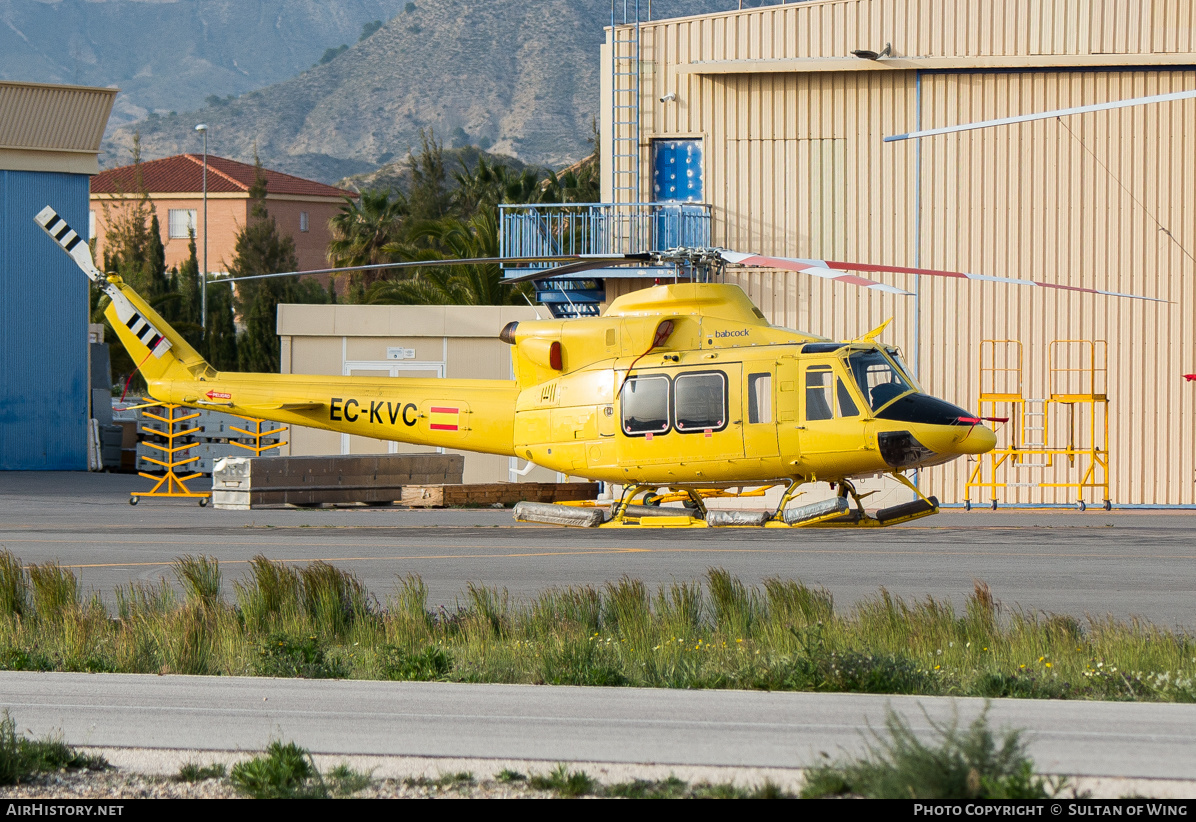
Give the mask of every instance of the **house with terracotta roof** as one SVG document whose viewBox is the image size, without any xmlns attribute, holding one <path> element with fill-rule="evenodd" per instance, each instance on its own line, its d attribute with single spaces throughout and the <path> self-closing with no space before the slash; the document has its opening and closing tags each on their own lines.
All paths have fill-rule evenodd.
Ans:
<svg viewBox="0 0 1196 822">
<path fill-rule="evenodd" d="M 107 221 L 115 218 L 124 201 L 135 198 L 144 187 L 158 216 L 168 267 L 179 265 L 188 258 L 188 237 L 194 232 L 202 268 L 204 249 L 203 154 L 183 154 L 107 170 L 91 178 L 90 198 L 91 236 L 97 239 L 97 260 L 102 260 Z M 345 203 L 345 198 L 357 198 L 357 193 L 264 168 L 267 189 L 266 206 L 281 232 L 293 238 L 300 269 L 328 268 L 327 249 L 331 236 L 329 221 Z M 208 154 L 207 159 L 207 269 L 212 272 L 226 271 L 235 254 L 236 236 L 248 220 L 251 203 L 248 193 L 255 179 L 256 166 Z"/>
</svg>

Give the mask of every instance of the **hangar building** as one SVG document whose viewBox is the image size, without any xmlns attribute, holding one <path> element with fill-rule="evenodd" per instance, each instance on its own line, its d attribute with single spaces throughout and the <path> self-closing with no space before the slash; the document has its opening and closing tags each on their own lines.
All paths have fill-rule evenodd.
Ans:
<svg viewBox="0 0 1196 822">
<path fill-rule="evenodd" d="M 83 236 L 88 228 L 89 175 L 97 174 L 99 145 L 118 90 L 95 88 L 0 82 L 0 282 L 3 298 L 0 302 L 0 470 L 86 470 L 89 408 L 88 320 L 89 298 L 88 281 L 69 258 L 58 250 L 32 218 L 49 203 Z"/>
<path fill-rule="evenodd" d="M 772 322 L 839 339 L 854 339 L 893 316 L 883 340 L 898 344 L 928 392 L 976 410 L 981 392 L 1022 398 L 996 410 L 1013 417 L 1003 433 L 1031 447 L 1039 436 L 1063 446 L 1084 439 L 1100 403 L 1048 401 L 1078 394 L 1108 397 L 1109 441 L 1089 445 L 1108 466 L 1115 505 L 1196 505 L 1196 385 L 1182 380 L 1196 365 L 1196 99 L 1187 98 L 888 143 L 883 138 L 915 131 L 1196 89 L 1196 5 L 1184 0 L 811 0 L 683 18 L 614 20 L 602 52 L 604 208 L 682 205 L 708 217 L 710 244 L 746 252 L 973 272 L 1151 296 L 1161 303 L 1057 290 L 903 274 L 877 274 L 876 278 L 918 293 L 915 298 L 881 294 L 786 272 L 729 269 L 728 281 L 741 283 Z M 1083 457 L 1005 464 L 999 489 L 971 489 L 972 501 L 1038 504 L 1076 501 L 1076 490 L 1049 484 L 1076 481 Z M 946 503 L 961 503 L 973 464 L 961 461 L 923 473 L 923 486 Z M 643 281 L 609 278 L 604 284 L 607 301 Z M 1084 489 L 1089 503 L 1099 502 L 1100 489 Z M 1084 390 L 1064 387 L 1074 379 L 1090 382 Z"/>
</svg>

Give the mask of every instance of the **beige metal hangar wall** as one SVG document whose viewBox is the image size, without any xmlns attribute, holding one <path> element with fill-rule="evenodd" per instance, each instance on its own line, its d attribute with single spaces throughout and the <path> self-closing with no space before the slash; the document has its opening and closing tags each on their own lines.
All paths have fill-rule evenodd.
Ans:
<svg viewBox="0 0 1196 822">
<path fill-rule="evenodd" d="M 281 343 L 281 373 L 345 376 L 433 377 L 463 379 L 493 379 L 511 375 L 510 346 L 498 339 L 498 333 L 507 322 L 536 319 L 534 308 L 513 306 L 393 306 L 280 304 L 277 325 Z M 435 449 L 293 425 L 289 434 L 289 453 L 296 456 L 335 454 L 411 453 Z M 528 468 L 524 462 L 499 456 L 447 450 L 465 455 L 463 482 L 473 483 L 558 481 L 556 473 L 535 466 L 525 474 L 511 474 Z"/>
<path fill-rule="evenodd" d="M 641 35 L 641 180 L 650 181 L 652 140 L 689 137 L 702 139 L 705 200 L 714 206 L 714 242 L 737 250 L 967 271 L 1162 297 L 1171 303 L 1153 303 L 1034 288 L 896 275 L 877 277 L 921 293 L 919 300 L 868 293 L 783 272 L 732 273 L 774 322 L 831 337 L 852 339 L 891 316 L 896 319 L 884 338 L 901 346 L 930 393 L 976 408 L 980 340 L 1015 339 L 1023 341 L 1027 397 L 1046 396 L 1048 342 L 1062 338 L 1107 339 L 1114 504 L 1196 504 L 1196 387 L 1180 378 L 1196 369 L 1196 294 L 1196 103 L 1193 99 L 1064 117 L 888 144 L 885 135 L 1196 88 L 1196 4 L 1186 0 L 817 0 L 807 2 L 643 24 Z M 969 463 L 959 462 L 926 472 L 928 488 L 945 502 L 962 501 Z M 1070 492 L 1021 488 L 1001 500 L 1038 503 L 1072 501 Z M 1023 469 L 1009 481 L 1058 481 L 1066 472 Z M 893 56 L 874 61 L 851 56 L 852 49 L 880 50 L 891 42 Z M 613 36 L 608 34 L 603 75 L 609 77 Z M 610 153 L 610 116 L 604 121 L 603 150 Z M 610 297 L 635 285 L 610 281 Z"/>
</svg>

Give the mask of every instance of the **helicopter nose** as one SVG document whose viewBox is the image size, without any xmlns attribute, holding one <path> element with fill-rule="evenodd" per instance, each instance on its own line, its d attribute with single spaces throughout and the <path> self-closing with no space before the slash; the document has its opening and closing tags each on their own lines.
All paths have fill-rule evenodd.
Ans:
<svg viewBox="0 0 1196 822">
<path fill-rule="evenodd" d="M 996 444 L 996 437 L 995 432 L 986 426 L 979 424 L 975 424 L 961 437 L 955 448 L 959 453 L 973 455 L 986 453 L 994 448 Z"/>
<path fill-rule="evenodd" d="M 981 419 L 950 403 L 924 394 L 909 394 L 886 407 L 877 414 L 876 418 L 901 423 L 909 428 L 903 433 L 905 438 L 912 438 L 910 443 L 905 443 L 896 433 L 880 436 L 888 442 L 880 443 L 882 455 L 890 465 L 900 463 L 934 465 L 964 455 L 981 454 L 992 450 L 996 444 L 996 434 L 983 424 Z"/>
</svg>

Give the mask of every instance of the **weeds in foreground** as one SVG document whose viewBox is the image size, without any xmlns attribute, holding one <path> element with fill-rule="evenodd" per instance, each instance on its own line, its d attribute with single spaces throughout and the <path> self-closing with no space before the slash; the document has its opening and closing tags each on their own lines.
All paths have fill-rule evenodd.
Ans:
<svg viewBox="0 0 1196 822">
<path fill-rule="evenodd" d="M 27 780 L 38 773 L 51 772 L 63 769 L 104 770 L 109 766 L 103 756 L 82 754 L 64 743 L 61 738 L 48 737 L 41 740 L 33 740 L 17 735 L 15 721 L 6 709 L 0 719 L 0 785 L 13 785 Z"/>
<path fill-rule="evenodd" d="M 553 792 L 558 796 L 568 798 L 584 796 L 645 799 L 708 798 L 735 799 L 758 799 L 791 798 L 793 797 L 768 779 L 761 785 L 746 787 L 729 782 L 713 784 L 708 782 L 688 783 L 672 775 L 662 780 L 637 779 L 627 782 L 603 785 L 584 771 L 572 771 L 563 762 L 547 774 L 533 774 L 525 780 L 530 788 Z M 505 771 L 496 776 L 497 781 L 517 781 L 502 778 Z"/>
<path fill-rule="evenodd" d="M 72 572 L 52 563 L 26 568 L 10 552 L 0 550 L 0 669 L 234 675 L 686 688 L 731 688 L 1004 697 L 1196 702 L 1196 639 L 1139 621 L 1070 617 L 1004 609 L 981 581 L 959 609 L 946 599 L 905 600 L 886 591 L 837 613 L 826 589 L 776 577 L 752 587 L 721 569 L 710 569 L 704 581 L 676 581 L 653 590 L 629 576 L 607 585 L 548 589 L 529 602 L 514 601 L 504 590 L 471 584 L 456 609 L 430 609 L 424 581 L 413 575 L 401 576 L 382 608 L 353 575 L 323 562 L 299 568 L 255 556 L 248 577 L 233 584 L 234 603 L 222 598 L 220 566 L 211 557 L 182 557 L 174 565 L 181 596 L 166 582 L 129 584 L 116 591 L 115 619 L 94 596 L 84 600 Z"/>
<path fill-rule="evenodd" d="M 215 763 L 204 766 L 194 762 L 187 762 L 182 765 L 177 774 L 173 777 L 173 781 L 191 783 L 199 782 L 211 779 L 223 779 L 227 773 L 226 765 L 219 763 Z"/>
<path fill-rule="evenodd" d="M 554 770 L 546 774 L 532 774 L 527 781 L 528 785 L 533 789 L 551 791 L 562 797 L 568 798 L 594 794 L 599 787 L 599 783 L 583 771 L 570 771 L 565 764 L 558 764 Z"/>
<path fill-rule="evenodd" d="M 278 633 L 269 635 L 261 642 L 253 663 L 253 673 L 258 676 L 293 677 L 312 679 L 327 679 L 344 678 L 348 672 L 339 661 L 329 659 L 319 638 L 313 635 L 298 638 Z"/>
<path fill-rule="evenodd" d="M 348 797 L 368 787 L 371 783 L 372 779 L 370 774 L 358 771 L 345 763 L 341 763 L 330 770 L 325 776 L 325 780 L 333 796 L 338 797 Z"/>
<path fill-rule="evenodd" d="M 442 774 L 434 778 L 429 778 L 423 776 L 403 779 L 403 784 L 408 787 L 431 788 L 446 790 L 465 788 L 475 785 L 476 781 L 472 772 L 459 772 L 455 773 Z"/>
<path fill-rule="evenodd" d="M 1006 731 L 998 737 L 987 724 L 988 705 L 966 730 L 959 729 L 957 718 L 948 724 L 939 724 L 927 717 L 936 739 L 929 744 L 919 739 L 907 721 L 891 709 L 887 711 L 885 722 L 886 736 L 874 732 L 865 756 L 857 760 L 824 765 L 808 770 L 801 795 L 806 798 L 849 795 L 871 798 L 916 799 L 1038 799 L 1055 797 L 1068 787 L 1064 780 L 1051 780 L 1035 774 L 1019 731 Z"/>
<path fill-rule="evenodd" d="M 329 791 L 314 764 L 309 752 L 292 742 L 284 744 L 276 741 L 268 745 L 265 755 L 235 764 L 230 772 L 230 781 L 237 790 L 252 798 L 263 799 L 329 798 Z"/>
</svg>

